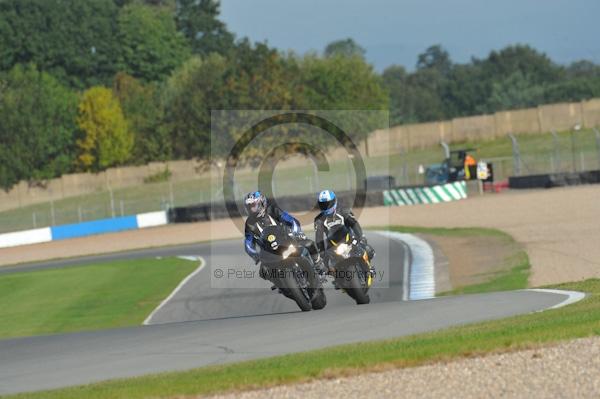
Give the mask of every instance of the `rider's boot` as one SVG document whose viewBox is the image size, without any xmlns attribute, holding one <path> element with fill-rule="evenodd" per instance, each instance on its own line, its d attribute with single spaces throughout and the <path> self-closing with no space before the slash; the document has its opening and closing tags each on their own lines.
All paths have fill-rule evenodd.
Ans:
<svg viewBox="0 0 600 399">
<path fill-rule="evenodd" d="M 270 271 L 264 264 L 261 264 L 259 270 L 259 276 L 263 279 L 272 282 L 271 280 Z M 270 289 L 274 291 L 279 289 L 278 288 L 274 283 Z"/>
<path fill-rule="evenodd" d="M 375 255 L 375 251 L 373 247 L 369 244 L 368 243 L 365 237 L 364 237 L 360 240 L 361 246 L 362 244 L 366 251 L 370 262 L 374 257 Z"/>
<path fill-rule="evenodd" d="M 332 282 L 332 284 L 335 290 L 339 290 L 342 288 L 338 286 L 337 282 L 338 281 L 334 279 Z"/>
<path fill-rule="evenodd" d="M 369 244 L 368 245 L 367 241 L 365 237 L 363 237 L 360 242 L 364 247 L 367 253 L 367 256 L 369 260 L 370 266 L 370 273 L 373 278 L 376 276 L 376 271 L 375 267 L 371 262 L 375 255 L 375 251 L 373 247 Z"/>
</svg>

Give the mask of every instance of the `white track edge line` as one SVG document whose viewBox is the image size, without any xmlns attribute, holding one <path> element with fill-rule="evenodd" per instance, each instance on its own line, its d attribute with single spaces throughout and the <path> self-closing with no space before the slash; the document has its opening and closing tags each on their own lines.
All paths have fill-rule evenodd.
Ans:
<svg viewBox="0 0 600 399">
<path fill-rule="evenodd" d="M 408 300 L 418 300 L 435 298 L 435 268 L 433 251 L 428 243 L 424 240 L 415 235 L 411 234 L 384 230 L 377 230 L 376 233 L 392 239 L 409 247 L 412 255 L 413 261 L 410 267 L 410 277 L 407 279 L 409 283 L 408 294 Z M 415 266 L 419 266 L 417 271 Z"/>
<path fill-rule="evenodd" d="M 403 286 L 402 301 L 408 301 L 409 297 L 409 292 L 410 288 L 409 281 L 410 257 L 410 247 L 405 242 L 401 241 L 402 246 L 403 244 L 404 250 L 403 273 Z"/>
<path fill-rule="evenodd" d="M 552 289 L 538 289 L 535 288 L 531 289 L 526 289 L 522 291 L 529 291 L 547 293 L 563 295 L 567 295 L 567 299 L 555 305 L 542 310 L 543 311 L 552 309 L 556 309 L 578 302 L 585 298 L 586 294 L 582 292 L 576 291 L 572 291 Z"/>
<path fill-rule="evenodd" d="M 204 257 L 199 256 L 200 263 L 199 267 L 178 284 L 178 286 L 171 292 L 169 296 L 162 301 L 151 313 L 144 321 L 142 324 L 144 325 L 148 325 L 155 314 L 175 296 L 183 287 L 188 281 L 199 273 L 203 269 L 206 264 Z"/>
</svg>

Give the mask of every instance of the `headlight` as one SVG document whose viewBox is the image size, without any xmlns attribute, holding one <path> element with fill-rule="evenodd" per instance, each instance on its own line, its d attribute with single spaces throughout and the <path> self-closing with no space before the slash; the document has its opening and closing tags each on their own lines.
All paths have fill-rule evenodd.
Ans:
<svg viewBox="0 0 600 399">
<path fill-rule="evenodd" d="M 338 245 L 335 251 L 337 255 L 347 258 L 349 255 L 351 249 L 351 245 L 350 245 L 343 243 Z"/>
<path fill-rule="evenodd" d="M 284 259 L 286 259 L 291 255 L 294 253 L 295 253 L 296 249 L 293 245 L 291 245 L 284 251 L 283 251 L 282 255 Z"/>
</svg>

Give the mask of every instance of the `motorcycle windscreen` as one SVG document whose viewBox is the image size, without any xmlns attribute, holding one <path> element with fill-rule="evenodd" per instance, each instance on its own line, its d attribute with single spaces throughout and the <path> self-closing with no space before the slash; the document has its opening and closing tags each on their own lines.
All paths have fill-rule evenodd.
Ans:
<svg viewBox="0 0 600 399">
<path fill-rule="evenodd" d="M 330 229 L 327 235 L 327 238 L 330 244 L 336 246 L 342 243 L 348 243 L 352 241 L 353 235 L 351 231 L 344 225 L 339 226 L 335 226 Z"/>
</svg>

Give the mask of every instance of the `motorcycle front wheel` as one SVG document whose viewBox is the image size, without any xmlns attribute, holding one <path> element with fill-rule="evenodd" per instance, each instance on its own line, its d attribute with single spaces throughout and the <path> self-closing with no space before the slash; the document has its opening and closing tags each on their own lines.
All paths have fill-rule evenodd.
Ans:
<svg viewBox="0 0 600 399">
<path fill-rule="evenodd" d="M 312 305 L 308 298 L 305 296 L 304 292 L 300 287 L 293 273 L 285 273 L 285 278 L 283 279 L 284 287 L 288 294 L 289 298 L 293 299 L 297 304 L 299 308 L 303 311 L 309 311 L 312 309 Z"/>
<path fill-rule="evenodd" d="M 365 272 L 360 271 L 360 266 L 356 265 L 352 268 L 348 268 L 353 271 L 351 279 L 347 283 L 345 289 L 349 296 L 355 300 L 358 305 L 366 304 L 370 303 L 370 298 L 367 292 L 366 284 L 361 281 L 361 276 L 363 276 Z"/>
<path fill-rule="evenodd" d="M 322 309 L 326 306 L 327 302 L 325 294 L 323 289 L 322 288 L 318 288 L 315 293 L 313 298 L 311 302 L 312 304 L 312 309 L 314 310 L 318 310 Z"/>
</svg>

